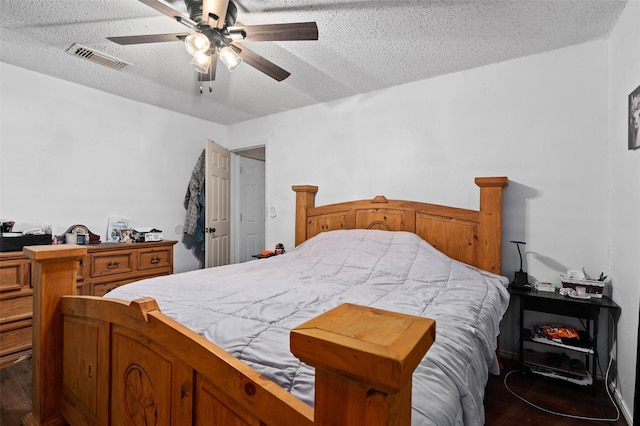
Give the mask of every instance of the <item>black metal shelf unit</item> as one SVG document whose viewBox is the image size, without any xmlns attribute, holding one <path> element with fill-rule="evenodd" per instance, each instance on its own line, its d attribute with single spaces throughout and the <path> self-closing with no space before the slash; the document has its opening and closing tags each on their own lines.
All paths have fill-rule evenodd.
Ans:
<svg viewBox="0 0 640 426">
<path fill-rule="evenodd" d="M 509 292 L 520 299 L 519 318 L 520 329 L 519 344 L 519 358 L 521 371 L 529 372 L 568 381 L 580 385 L 594 385 L 597 371 L 598 353 L 599 317 L 602 309 L 613 310 L 614 319 L 619 316 L 620 309 L 618 305 L 605 295 L 600 298 L 577 299 L 550 292 L 527 291 L 510 287 Z M 581 345 L 569 344 L 538 338 L 525 326 L 525 311 L 532 311 L 553 314 L 585 320 L 585 330 L 581 332 Z M 532 342 L 533 345 L 552 346 L 584 357 L 584 363 L 580 364 L 575 362 L 569 357 L 547 353 L 542 354 L 532 351 L 525 351 L 525 342 Z"/>
</svg>

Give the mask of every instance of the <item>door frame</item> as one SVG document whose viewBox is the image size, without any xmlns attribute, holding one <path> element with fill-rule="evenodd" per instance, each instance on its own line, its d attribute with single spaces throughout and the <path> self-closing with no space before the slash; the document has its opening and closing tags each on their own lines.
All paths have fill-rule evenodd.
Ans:
<svg viewBox="0 0 640 426">
<path fill-rule="evenodd" d="M 265 143 L 254 145 L 250 147 L 233 150 L 230 150 L 231 161 L 230 196 L 230 216 L 231 220 L 230 259 L 231 263 L 238 263 L 240 259 L 239 223 L 240 205 L 240 193 L 241 189 L 239 184 L 240 180 L 240 158 L 243 154 L 243 151 L 253 151 L 257 149 L 264 149 L 265 173 L 265 212 L 267 211 L 268 201 L 268 181 L 267 177 L 269 172 L 268 151 Z M 269 216 L 265 214 L 265 244 L 269 239 L 267 221 Z"/>
</svg>

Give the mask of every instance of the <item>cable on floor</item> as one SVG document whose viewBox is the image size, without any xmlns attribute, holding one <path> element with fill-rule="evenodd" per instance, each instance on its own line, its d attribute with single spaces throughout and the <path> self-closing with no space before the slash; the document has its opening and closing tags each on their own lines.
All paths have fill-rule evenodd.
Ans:
<svg viewBox="0 0 640 426">
<path fill-rule="evenodd" d="M 620 412 L 609 390 L 609 385 L 608 378 L 613 358 L 610 358 L 605 377 L 605 387 L 607 394 L 617 413 L 615 418 L 598 418 L 574 415 L 566 413 L 561 413 L 541 407 L 529 401 L 523 397 L 517 394 L 508 387 L 507 383 L 507 379 L 512 373 L 520 371 L 518 370 L 512 370 L 505 375 L 503 382 L 506 389 L 513 395 L 527 404 L 535 408 L 544 412 L 558 416 L 581 420 L 591 421 L 614 422 L 620 420 Z"/>
</svg>

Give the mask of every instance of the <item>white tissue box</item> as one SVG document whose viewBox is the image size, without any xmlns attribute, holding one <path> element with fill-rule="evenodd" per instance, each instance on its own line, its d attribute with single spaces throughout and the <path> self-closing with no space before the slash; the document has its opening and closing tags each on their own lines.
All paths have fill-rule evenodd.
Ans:
<svg viewBox="0 0 640 426">
<path fill-rule="evenodd" d="M 535 284 L 535 288 L 537 291 L 550 292 L 555 292 L 555 288 L 553 284 L 546 282 L 536 282 Z"/>
</svg>

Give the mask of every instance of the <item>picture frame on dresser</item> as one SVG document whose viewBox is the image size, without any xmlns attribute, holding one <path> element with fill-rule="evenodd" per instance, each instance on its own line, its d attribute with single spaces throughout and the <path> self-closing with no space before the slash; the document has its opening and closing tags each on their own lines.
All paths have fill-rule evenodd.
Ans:
<svg viewBox="0 0 640 426">
<path fill-rule="evenodd" d="M 129 223 L 130 223 L 129 219 L 122 217 L 109 217 L 108 221 L 107 230 L 107 235 L 106 242 L 115 243 L 121 242 L 121 234 L 122 230 L 130 229 Z"/>
</svg>

